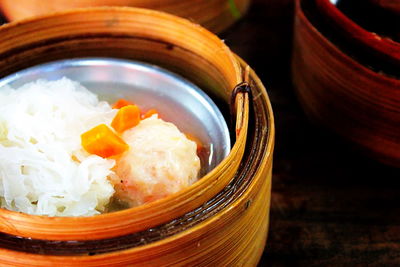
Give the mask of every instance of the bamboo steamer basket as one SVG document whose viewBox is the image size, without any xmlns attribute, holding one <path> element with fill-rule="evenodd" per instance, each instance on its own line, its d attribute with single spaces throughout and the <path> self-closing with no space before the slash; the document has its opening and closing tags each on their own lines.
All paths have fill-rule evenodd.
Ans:
<svg viewBox="0 0 400 267">
<path fill-rule="evenodd" d="M 395 166 L 400 167 L 400 88 L 399 69 L 392 66 L 399 66 L 398 56 L 400 51 L 398 44 L 392 43 L 391 50 L 385 50 L 385 54 L 381 53 L 382 45 L 378 50 L 374 50 L 379 38 L 372 41 L 365 37 L 358 35 L 353 40 L 357 39 L 358 47 L 355 52 L 346 40 L 327 28 L 327 24 L 320 24 L 325 27 L 318 28 L 315 23 L 326 22 L 324 17 L 319 16 L 319 20 L 310 21 L 310 16 L 316 17 L 318 13 L 313 7 L 324 2 L 317 0 L 297 0 L 296 3 L 292 65 L 292 72 L 293 80 L 298 97 L 304 109 L 310 118 L 339 134 L 370 156 L 381 162 Z M 383 71 L 374 69 L 372 63 L 393 72 L 389 76 Z M 374 51 L 364 56 L 361 52 L 364 47 L 366 51 Z M 362 64 L 364 59 L 368 59 L 371 64 Z M 333 24 L 332 28 L 340 29 Z M 388 45 L 387 40 L 384 45 Z"/>
<path fill-rule="evenodd" d="M 247 64 L 231 52 L 220 39 L 206 30 L 184 19 L 163 13 L 144 9 L 113 7 L 75 10 L 9 24 L 0 28 L 0 77 L 37 64 L 60 59 L 83 57 L 112 57 L 138 60 L 162 66 L 179 74 L 200 86 L 223 107 L 231 106 L 234 120 L 233 128 L 234 144 L 229 155 L 214 169 L 193 185 L 166 198 L 138 207 L 91 217 L 54 217 L 36 216 L 0 209 L 0 265 L 27 266 L 59 265 L 66 266 L 183 266 L 229 266 L 238 265 L 255 266 L 259 260 L 265 245 L 268 230 L 272 166 L 272 156 L 274 145 L 274 121 L 271 106 L 264 86 Z"/>
<path fill-rule="evenodd" d="M 5 0 L 0 0 L 0 6 L 5 16 L 11 21 L 38 15 L 75 8 L 107 6 L 122 6 L 146 8 L 158 10 L 177 15 L 194 21 L 215 32 L 220 32 L 231 25 L 246 13 L 250 4 L 250 0 L 157 0 L 82 0 L 78 1 L 62 0 L 19 0 L 17 5 L 15 1 Z"/>
</svg>

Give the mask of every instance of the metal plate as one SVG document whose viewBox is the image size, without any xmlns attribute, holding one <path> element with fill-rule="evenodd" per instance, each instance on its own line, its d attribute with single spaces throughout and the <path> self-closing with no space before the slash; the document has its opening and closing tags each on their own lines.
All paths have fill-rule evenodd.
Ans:
<svg viewBox="0 0 400 267">
<path fill-rule="evenodd" d="M 181 77 L 162 68 L 141 62 L 109 58 L 82 58 L 50 62 L 32 67 L 7 76 L 0 80 L 0 87 L 7 84 L 15 88 L 19 87 L 26 83 L 40 79 L 55 80 L 65 77 L 79 82 L 87 88 L 98 95 L 100 99 L 112 103 L 121 98 L 133 101 L 143 110 L 154 108 L 158 110 L 164 120 L 174 123 L 183 133 L 192 135 L 200 139 L 202 143 L 209 150 L 202 157 L 202 174 L 211 170 L 223 159 L 227 156 L 230 150 L 230 140 L 228 128 L 223 116 L 213 101 L 198 87 Z"/>
</svg>

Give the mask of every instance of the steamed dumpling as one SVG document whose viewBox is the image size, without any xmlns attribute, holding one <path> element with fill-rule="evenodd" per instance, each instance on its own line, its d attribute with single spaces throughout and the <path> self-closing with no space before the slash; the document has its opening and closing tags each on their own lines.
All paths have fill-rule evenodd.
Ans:
<svg viewBox="0 0 400 267">
<path fill-rule="evenodd" d="M 155 116 L 149 118 L 141 121 L 137 126 L 125 131 L 122 137 L 126 143 L 130 146 L 130 150 L 125 153 L 121 158 L 117 160 L 115 171 L 120 180 L 115 183 L 116 197 L 120 200 L 129 203 L 131 207 L 162 198 L 178 191 L 190 185 L 197 180 L 200 167 L 200 160 L 196 153 L 197 147 L 196 143 L 190 140 L 182 133 L 178 129 L 174 124 L 164 121 Z"/>
</svg>

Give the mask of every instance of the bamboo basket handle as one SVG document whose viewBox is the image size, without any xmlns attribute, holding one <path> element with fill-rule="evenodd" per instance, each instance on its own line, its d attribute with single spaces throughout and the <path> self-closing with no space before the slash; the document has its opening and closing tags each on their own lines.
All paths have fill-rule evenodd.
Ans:
<svg viewBox="0 0 400 267">
<path fill-rule="evenodd" d="M 235 127 L 234 131 L 236 140 L 240 133 L 240 132 L 244 125 L 246 118 L 244 113 L 246 102 L 249 104 L 249 112 L 251 112 L 251 104 L 246 101 L 252 100 L 252 92 L 251 87 L 249 81 L 250 66 L 248 65 L 244 68 L 243 77 L 243 82 L 242 82 L 235 86 L 234 90 L 232 92 L 230 102 L 230 106 L 231 128 Z"/>
</svg>

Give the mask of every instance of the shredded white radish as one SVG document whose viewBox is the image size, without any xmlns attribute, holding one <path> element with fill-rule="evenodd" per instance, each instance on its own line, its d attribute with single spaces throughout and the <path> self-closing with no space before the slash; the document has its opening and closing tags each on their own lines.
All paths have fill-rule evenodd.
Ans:
<svg viewBox="0 0 400 267">
<path fill-rule="evenodd" d="M 77 83 L 65 78 L 55 81 L 40 80 L 26 84 L 18 89 L 6 88 L 0 88 L 0 202 L 2 208 L 33 214 L 53 216 L 87 216 L 97 214 L 103 211 L 114 192 L 113 186 L 107 178 L 114 173 L 110 170 L 115 165 L 115 161 L 88 154 L 81 147 L 81 134 L 101 123 L 109 124 L 116 113 L 108 103 L 99 101 L 96 96 Z"/>
</svg>

